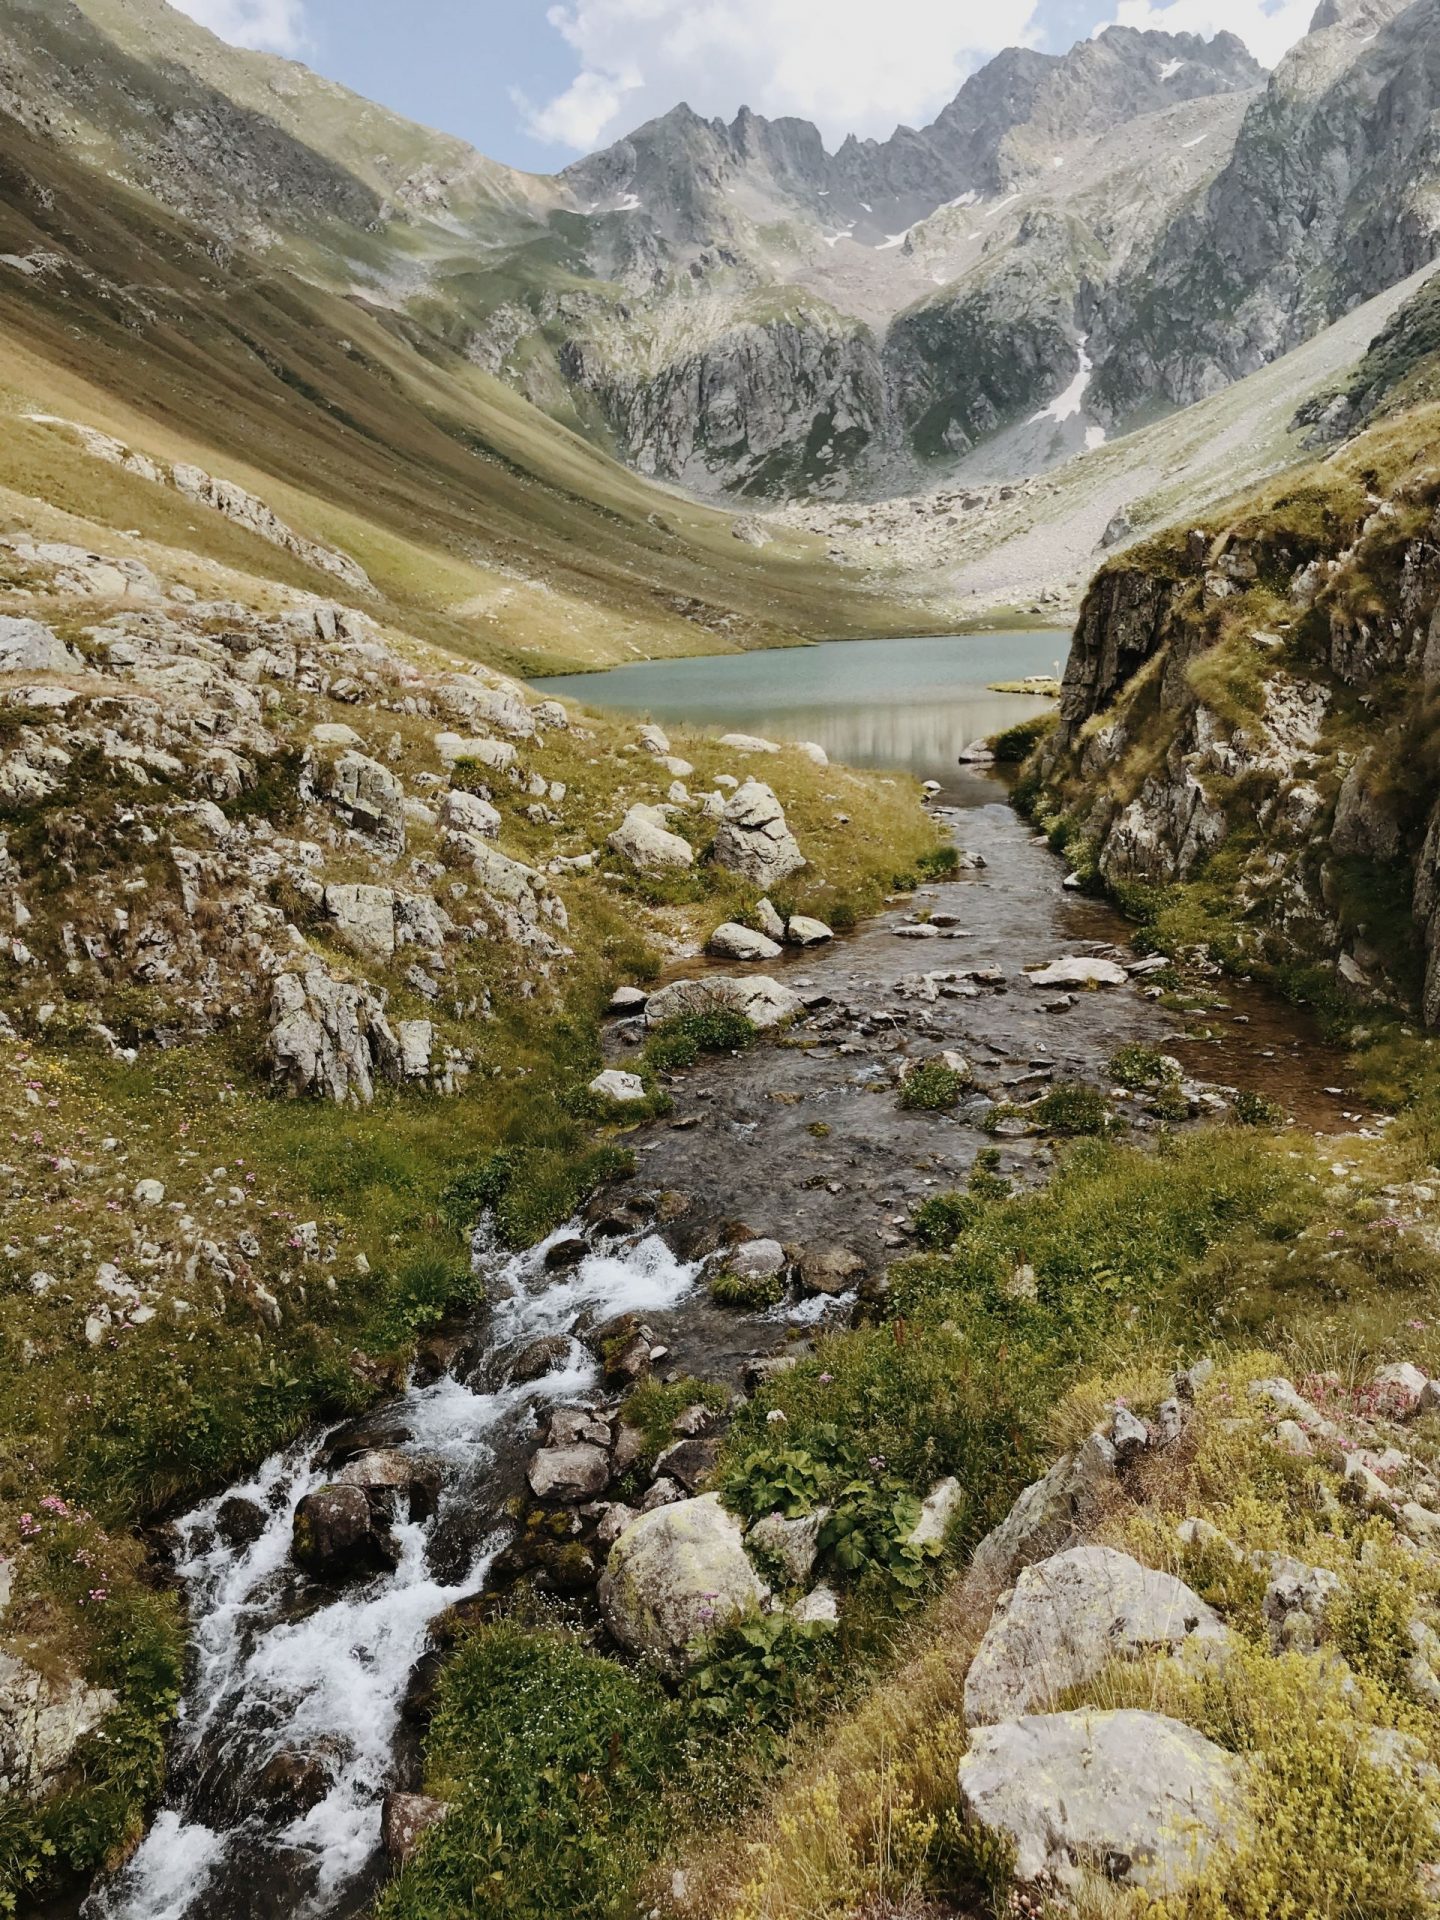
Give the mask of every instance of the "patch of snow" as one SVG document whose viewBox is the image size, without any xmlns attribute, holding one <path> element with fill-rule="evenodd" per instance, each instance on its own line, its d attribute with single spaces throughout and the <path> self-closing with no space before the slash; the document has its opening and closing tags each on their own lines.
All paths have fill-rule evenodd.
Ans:
<svg viewBox="0 0 1440 1920">
<path fill-rule="evenodd" d="M 1161 67 L 1159 76 L 1162 82 L 1169 82 L 1187 63 L 1182 59 L 1176 59 L 1165 63 Z"/>
<path fill-rule="evenodd" d="M 945 204 L 952 208 L 960 208 L 972 206 L 978 203 L 980 195 L 974 190 L 970 190 Z"/>
<path fill-rule="evenodd" d="M 1107 442 L 1108 437 L 1105 428 L 1097 424 L 1092 424 L 1087 427 L 1085 438 L 1085 451 L 1094 451 L 1104 446 Z"/>
<path fill-rule="evenodd" d="M 880 251 L 889 250 L 903 245 L 917 228 L 911 227 L 898 234 L 889 236 L 882 242 L 877 244 L 875 250 Z"/>
<path fill-rule="evenodd" d="M 632 193 L 628 193 L 621 197 L 614 210 L 618 212 L 631 212 L 643 209 L 641 199 Z"/>
<path fill-rule="evenodd" d="M 1191 140 L 1182 144 L 1186 150 L 1196 147 L 1209 138 L 1209 132 L 1208 130 Z"/>
<path fill-rule="evenodd" d="M 1053 170 L 1061 170 L 1065 163 L 1063 155 L 1057 155 L 1052 158 L 1051 166 Z"/>
<path fill-rule="evenodd" d="M 1093 364 L 1088 354 L 1088 337 L 1078 343 L 1079 368 L 1070 385 L 1048 406 L 1032 417 L 1031 425 L 1049 421 L 1062 424 L 1082 413 L 1093 370 Z"/>
<path fill-rule="evenodd" d="M 993 219 L 1017 201 L 1023 197 L 1018 192 L 1009 196 L 994 207 L 984 216 L 987 221 Z"/>
</svg>

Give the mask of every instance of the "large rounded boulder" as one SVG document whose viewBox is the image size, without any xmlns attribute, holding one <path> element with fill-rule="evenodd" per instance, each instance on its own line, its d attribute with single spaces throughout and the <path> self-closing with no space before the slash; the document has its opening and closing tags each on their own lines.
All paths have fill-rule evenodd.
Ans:
<svg viewBox="0 0 1440 1920">
<path fill-rule="evenodd" d="M 740 1523 L 722 1507 L 718 1495 L 710 1494 L 660 1507 L 639 1517 L 617 1538 L 598 1592 L 609 1629 L 622 1645 L 677 1672 L 686 1667 L 690 1643 L 759 1605 L 769 1594 L 744 1551 Z"/>
</svg>

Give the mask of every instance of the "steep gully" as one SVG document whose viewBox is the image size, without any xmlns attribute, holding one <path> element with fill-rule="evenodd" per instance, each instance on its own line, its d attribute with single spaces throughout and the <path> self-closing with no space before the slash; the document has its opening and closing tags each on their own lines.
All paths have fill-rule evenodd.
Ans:
<svg viewBox="0 0 1440 1920">
<path fill-rule="evenodd" d="M 874 1276 L 905 1250 L 909 1207 L 927 1193 L 962 1184 L 977 1149 L 991 1143 L 975 1105 L 952 1116 L 900 1112 L 893 1091 L 901 1061 L 959 1049 L 999 1099 L 1028 1100 L 1051 1078 L 1104 1080 L 1105 1061 L 1127 1041 L 1166 1048 L 1199 1080 L 1264 1089 L 1320 1130 L 1340 1122 L 1342 1069 L 1289 1012 L 1247 986 L 1226 986 L 1220 1038 L 1183 1043 L 1173 1017 L 1144 996 L 1143 984 L 1080 994 L 1062 1011 L 1020 969 L 1070 953 L 1129 955 L 1123 926 L 1107 908 L 1062 889 L 1063 870 L 1011 809 L 997 780 L 954 769 L 939 803 L 958 840 L 986 865 L 900 904 L 844 942 L 794 957 L 785 978 L 811 1002 L 808 1016 L 786 1041 L 699 1068 L 676 1082 L 674 1114 L 630 1134 L 640 1170 L 616 1202 L 523 1255 L 506 1256 L 479 1232 L 474 1256 L 491 1305 L 462 1343 L 463 1362 L 379 1408 L 361 1427 L 311 1435 L 174 1524 L 174 1571 L 188 1598 L 194 1641 L 184 1712 L 174 1741 L 169 1799 L 130 1865 L 79 1908 L 86 1920 L 278 1920 L 281 1915 L 351 1916 L 364 1910 L 387 1869 L 379 1844 L 381 1799 L 389 1788 L 416 1784 L 420 1687 L 434 1621 L 481 1590 L 508 1533 L 505 1510 L 551 1409 L 604 1399 L 597 1362 L 579 1333 L 629 1309 L 642 1313 L 666 1352 L 663 1369 L 733 1380 L 745 1362 L 849 1315 L 855 1296 L 794 1300 L 756 1319 L 715 1308 L 702 1282 L 711 1251 L 748 1234 L 854 1249 Z M 290 1559 L 295 1507 L 365 1444 L 394 1445 L 444 1463 L 438 1512 L 394 1526 L 399 1565 L 338 1589 L 311 1582 Z M 560 1334 L 569 1341 L 550 1374 L 528 1385 L 508 1379 L 509 1357 L 539 1337 Z M 1004 1169 L 1022 1180 L 1042 1177 L 1050 1151 L 1037 1137 L 1003 1139 Z M 238 1495 L 264 1513 L 258 1538 L 227 1543 L 220 1507 Z M 546 1255 L 578 1231 L 589 1244 L 579 1264 L 557 1274 Z M 943 929 L 932 939 L 898 935 L 920 911 Z M 608 1047 L 619 1058 L 629 1037 L 618 1023 Z M 633 1195 L 628 1231 L 613 1215 Z"/>
</svg>

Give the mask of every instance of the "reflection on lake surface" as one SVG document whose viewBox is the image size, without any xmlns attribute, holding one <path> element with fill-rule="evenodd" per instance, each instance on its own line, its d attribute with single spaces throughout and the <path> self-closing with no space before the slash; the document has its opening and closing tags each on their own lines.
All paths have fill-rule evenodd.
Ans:
<svg viewBox="0 0 1440 1920">
<path fill-rule="evenodd" d="M 609 672 L 549 678 L 537 683 L 544 693 L 675 724 L 755 733 L 784 741 L 815 740 L 834 758 L 851 764 L 897 768 L 940 781 L 953 792 L 960 778 L 956 755 L 968 743 L 1047 710 L 1034 697 L 990 693 L 988 684 L 1062 669 L 1070 645 L 1067 633 L 1048 630 L 826 644 L 810 647 L 628 665 Z"/>
</svg>

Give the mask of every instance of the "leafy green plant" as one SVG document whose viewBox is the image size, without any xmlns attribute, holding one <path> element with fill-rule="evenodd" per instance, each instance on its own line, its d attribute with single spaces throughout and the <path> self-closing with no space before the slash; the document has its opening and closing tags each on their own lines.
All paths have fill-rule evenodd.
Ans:
<svg viewBox="0 0 1440 1920">
<path fill-rule="evenodd" d="M 1109 1076 L 1119 1085 L 1133 1091 L 1144 1091 L 1172 1084 L 1179 1079 L 1179 1072 L 1173 1060 L 1156 1050 L 1137 1044 L 1130 1044 L 1121 1048 L 1111 1057 L 1108 1067 Z"/>
<path fill-rule="evenodd" d="M 1242 1089 L 1235 1096 L 1232 1103 L 1232 1111 L 1236 1120 L 1242 1125 L 1259 1128 L 1272 1128 L 1284 1125 L 1289 1117 L 1281 1105 L 1265 1096 L 1250 1090 Z"/>
<path fill-rule="evenodd" d="M 827 1476 L 822 1465 L 806 1451 L 796 1449 L 783 1451 L 757 1450 L 746 1457 L 723 1481 L 723 1490 L 728 1506 L 751 1519 L 777 1512 L 790 1519 L 810 1512 L 820 1504 Z"/>
<path fill-rule="evenodd" d="M 821 1622 L 797 1622 L 784 1613 L 746 1615 L 699 1641 L 692 1649 L 695 1659 L 680 1700 L 690 1726 L 697 1731 L 737 1733 L 767 1750 L 799 1719 L 815 1710 L 836 1684 L 834 1627 Z"/>
<path fill-rule="evenodd" d="M 635 1387 L 622 1404 L 621 1417 L 625 1424 L 639 1432 L 643 1441 L 642 1459 L 649 1464 L 674 1438 L 673 1423 L 677 1416 L 693 1405 L 704 1405 L 717 1415 L 724 1410 L 729 1400 L 729 1390 L 719 1382 L 688 1377 L 675 1381 L 647 1380 Z"/>
<path fill-rule="evenodd" d="M 834 1492 L 831 1513 L 822 1526 L 818 1542 L 821 1554 L 830 1556 L 841 1572 L 852 1577 L 875 1576 L 900 1595 L 913 1598 L 925 1588 L 928 1565 L 941 1551 L 937 1542 L 917 1543 L 911 1539 L 920 1518 L 921 1504 L 918 1498 L 897 1478 L 882 1474 L 872 1478 L 856 1477 Z"/>
</svg>

